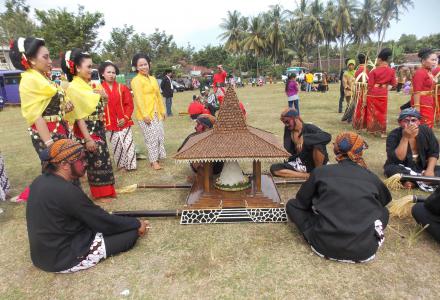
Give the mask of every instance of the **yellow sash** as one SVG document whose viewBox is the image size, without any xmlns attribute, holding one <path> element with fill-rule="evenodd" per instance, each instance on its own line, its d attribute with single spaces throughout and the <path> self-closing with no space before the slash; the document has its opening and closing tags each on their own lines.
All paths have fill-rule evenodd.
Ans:
<svg viewBox="0 0 440 300">
<path fill-rule="evenodd" d="M 40 117 L 49 104 L 53 96 L 55 96 L 58 90 L 55 84 L 39 72 L 30 68 L 21 74 L 21 79 L 19 87 L 19 90 L 21 102 L 21 111 L 29 126 L 30 125 L 34 124 L 38 117 Z"/>
<path fill-rule="evenodd" d="M 77 120 L 83 119 L 89 116 L 95 111 L 100 99 L 100 95 L 94 92 L 91 86 L 87 83 L 81 78 L 77 76 L 75 76 L 66 91 L 66 94 L 74 106 L 74 110 L 66 115 L 66 118 L 71 125 Z"/>
</svg>

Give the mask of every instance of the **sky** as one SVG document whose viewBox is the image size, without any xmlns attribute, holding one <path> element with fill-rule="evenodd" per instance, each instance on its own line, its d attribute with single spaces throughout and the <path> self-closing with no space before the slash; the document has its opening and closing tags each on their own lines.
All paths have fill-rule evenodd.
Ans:
<svg viewBox="0 0 440 300">
<path fill-rule="evenodd" d="M 100 39 L 107 40 L 112 28 L 121 27 L 125 24 L 133 25 L 136 31 L 150 34 L 157 28 L 173 35 L 175 41 L 178 46 L 185 46 L 189 43 L 197 50 L 209 44 L 217 45 L 223 42 L 217 38 L 222 31 L 219 26 L 222 22 L 222 18 L 226 17 L 227 11 L 238 10 L 243 16 L 253 16 L 268 9 L 270 5 L 281 4 L 284 9 L 295 10 L 297 1 L 293 0 L 223 0 L 219 1 L 199 0 L 175 0 L 159 1 L 111 0 L 101 1 L 79 0 L 59 0 L 55 1 L 39 0 L 26 0 L 31 7 L 45 10 L 53 8 L 66 8 L 70 11 L 76 11 L 78 5 L 82 5 L 90 12 L 99 11 L 104 14 L 106 25 L 100 29 Z M 415 34 L 420 37 L 440 32 L 440 19 L 438 14 L 439 0 L 413 0 L 415 4 L 414 8 L 403 14 L 399 23 L 392 23 L 391 27 L 387 32 L 385 39 L 398 39 L 401 34 Z M 4 10 L 3 4 L 0 10 Z"/>
</svg>

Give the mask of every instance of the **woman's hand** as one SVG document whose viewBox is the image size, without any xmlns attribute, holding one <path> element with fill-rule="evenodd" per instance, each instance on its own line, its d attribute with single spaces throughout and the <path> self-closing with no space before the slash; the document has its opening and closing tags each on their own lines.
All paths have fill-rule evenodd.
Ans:
<svg viewBox="0 0 440 300">
<path fill-rule="evenodd" d="M 92 139 L 89 139 L 85 144 L 86 148 L 88 151 L 93 153 L 94 152 L 97 150 L 97 146 L 96 142 Z"/>
<path fill-rule="evenodd" d="M 65 105 L 65 113 L 68 113 L 74 110 L 74 106 L 72 102 L 70 100 L 66 102 Z"/>
<path fill-rule="evenodd" d="M 119 119 L 117 125 L 119 127 L 123 127 L 124 126 L 126 122 L 125 123 L 125 119 Z"/>
<path fill-rule="evenodd" d="M 147 116 L 146 118 L 145 116 L 144 122 L 149 125 L 151 124 L 151 119 Z"/>
<path fill-rule="evenodd" d="M 295 143 L 297 152 L 299 153 L 302 152 L 303 146 L 303 137 L 302 135 L 297 139 L 299 140 Z"/>
</svg>

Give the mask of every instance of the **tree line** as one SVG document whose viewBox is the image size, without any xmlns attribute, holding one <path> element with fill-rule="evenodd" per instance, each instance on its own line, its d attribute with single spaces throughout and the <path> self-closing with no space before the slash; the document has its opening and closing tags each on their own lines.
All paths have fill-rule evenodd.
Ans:
<svg viewBox="0 0 440 300">
<path fill-rule="evenodd" d="M 103 41 L 98 38 L 98 30 L 105 25 L 104 15 L 100 12 L 89 12 L 81 5 L 74 13 L 62 8 L 45 10 L 35 9 L 35 19 L 30 18 L 31 9 L 25 0 L 6 0 L 4 13 L 0 13 L 0 42 L 4 45 L 9 44 L 9 40 L 21 36 L 36 36 L 44 38 L 54 58 L 67 49 L 78 47 L 90 52 L 97 63 L 109 59 L 121 66 L 122 71 L 130 71 L 130 60 L 134 53 L 141 51 L 149 54 L 154 62 L 154 70 L 158 72 L 181 63 L 190 63 L 211 68 L 220 63 L 237 73 L 246 72 L 255 76 L 262 74 L 279 76 L 288 65 L 317 62 L 318 69 L 330 71 L 330 59 L 339 59 L 339 68 L 342 68 L 346 57 L 354 57 L 360 52 L 368 53 L 369 57 L 375 57 L 379 50 L 386 46 L 393 48 L 394 62 L 399 63 L 403 58 L 403 54 L 416 51 L 422 47 L 440 48 L 440 33 L 417 39 L 416 35 L 402 35 L 398 41 L 385 41 L 386 33 L 393 21 L 399 21 L 402 13 L 414 7 L 413 0 L 364 0 L 360 2 L 352 0 L 323 1 L 319 0 L 298 0 L 295 7 L 291 9 L 276 5 L 269 6 L 267 11 L 262 12 L 255 16 L 245 16 L 235 10 L 228 12 L 219 25 L 222 31 L 219 45 L 208 45 L 197 51 L 189 44 L 185 47 L 177 46 L 172 35 L 158 29 L 149 34 L 136 32 L 133 26 L 129 25 L 112 29 L 108 40 Z M 322 67 L 326 60 L 326 68 Z"/>
</svg>

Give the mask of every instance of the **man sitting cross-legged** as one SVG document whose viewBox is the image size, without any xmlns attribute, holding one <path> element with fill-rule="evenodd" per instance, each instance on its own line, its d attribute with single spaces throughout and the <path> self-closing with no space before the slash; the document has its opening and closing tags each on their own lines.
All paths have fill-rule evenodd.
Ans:
<svg viewBox="0 0 440 300">
<path fill-rule="evenodd" d="M 135 218 L 112 215 L 93 203 L 81 189 L 72 182 L 83 176 L 86 170 L 86 164 L 84 148 L 78 143 L 68 139 L 62 139 L 55 142 L 41 154 L 44 165 L 44 173 L 35 179 L 30 187 L 30 192 L 26 209 L 26 216 L 31 258 L 34 265 L 45 271 L 51 272 L 70 273 L 90 268 L 106 257 L 131 249 L 139 237 L 146 233 L 148 222 L 139 220 Z"/>
<path fill-rule="evenodd" d="M 328 154 L 326 148 L 331 139 L 331 135 L 312 124 L 304 123 L 295 109 L 290 109 L 285 111 L 281 115 L 281 121 L 285 124 L 284 135 L 284 146 L 286 150 L 292 154 L 287 163 L 275 164 L 270 167 L 272 175 L 281 177 L 300 178 L 308 178 L 310 172 L 315 168 L 328 163 Z"/>
<path fill-rule="evenodd" d="M 384 174 L 388 177 L 398 173 L 415 175 L 434 176 L 440 176 L 440 166 L 436 166 L 439 156 L 439 145 L 436 137 L 432 129 L 425 125 L 420 125 L 421 114 L 413 108 L 408 108 L 401 111 L 398 120 L 400 126 L 392 131 L 388 135 L 386 143 L 387 159 L 384 166 Z M 406 188 L 410 189 L 415 187 L 414 183 L 407 181 L 403 183 Z M 420 183 L 418 187 L 431 191 L 428 185 Z"/>
<path fill-rule="evenodd" d="M 384 239 L 383 231 L 387 225 L 389 216 L 386 206 L 391 200 L 390 192 L 379 178 L 368 170 L 362 156 L 366 144 L 360 136 L 352 132 L 345 132 L 338 135 L 334 144 L 334 152 L 338 163 L 324 166 L 314 169 L 311 173 L 309 178 L 301 187 L 296 195 L 296 199 L 289 200 L 286 206 L 286 211 L 289 217 L 296 225 L 315 253 L 322 257 L 345 262 L 365 262 L 373 259 L 378 248 L 382 243 Z"/>
</svg>

